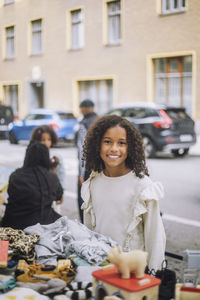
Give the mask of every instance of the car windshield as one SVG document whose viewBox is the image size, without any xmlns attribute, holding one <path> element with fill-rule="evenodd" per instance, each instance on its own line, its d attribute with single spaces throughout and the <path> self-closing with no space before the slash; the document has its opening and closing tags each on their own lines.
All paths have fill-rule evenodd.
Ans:
<svg viewBox="0 0 200 300">
<path fill-rule="evenodd" d="M 122 112 L 124 112 L 120 109 L 115 109 L 117 110 L 113 110 L 107 113 L 109 115 L 113 115 L 122 116 Z"/>
<path fill-rule="evenodd" d="M 125 111 L 123 116 L 126 117 L 141 118 L 156 116 L 158 116 L 158 113 L 156 112 L 157 111 L 150 108 L 146 108 L 136 107 L 134 108 L 129 108 Z"/>
<path fill-rule="evenodd" d="M 190 118 L 185 111 L 185 109 L 181 109 L 181 108 L 179 109 L 167 109 L 165 110 L 168 115 L 169 115 L 171 119 L 176 120 L 184 119 L 188 119 Z"/>
<path fill-rule="evenodd" d="M 140 107 L 130 107 L 128 108 L 120 108 L 113 110 L 108 113 L 110 115 L 116 115 L 127 118 L 136 118 L 141 119 L 139 118 L 153 117 L 153 116 L 157 117 L 159 116 L 157 111 L 155 109 Z"/>
<path fill-rule="evenodd" d="M 62 120 L 69 119 L 74 119 L 75 118 L 73 114 L 71 113 L 60 113 L 58 114 L 60 119 Z"/>
<path fill-rule="evenodd" d="M 27 120 L 38 120 L 45 119 L 49 120 L 47 119 L 52 119 L 52 115 L 50 114 L 30 114 L 24 119 Z"/>
<path fill-rule="evenodd" d="M 4 117 L 8 118 L 12 118 L 13 114 L 11 108 L 2 106 L 0 106 L 0 117 L 2 118 Z"/>
</svg>

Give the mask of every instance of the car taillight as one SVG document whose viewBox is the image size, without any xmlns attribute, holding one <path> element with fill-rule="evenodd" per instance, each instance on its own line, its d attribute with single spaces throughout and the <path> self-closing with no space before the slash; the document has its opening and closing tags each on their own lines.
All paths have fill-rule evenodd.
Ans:
<svg viewBox="0 0 200 300">
<path fill-rule="evenodd" d="M 171 124 L 172 124 L 172 120 L 171 119 L 164 110 L 160 110 L 159 113 L 162 118 L 162 119 L 163 120 L 159 121 L 153 123 L 154 127 L 159 128 L 170 128 Z"/>
<path fill-rule="evenodd" d="M 50 126 L 55 130 L 59 130 L 60 128 L 57 124 L 53 123 L 51 123 Z"/>
</svg>

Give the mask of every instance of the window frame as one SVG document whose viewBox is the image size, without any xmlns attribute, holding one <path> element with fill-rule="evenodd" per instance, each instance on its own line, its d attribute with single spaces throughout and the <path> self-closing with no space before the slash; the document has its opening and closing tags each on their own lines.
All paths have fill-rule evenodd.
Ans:
<svg viewBox="0 0 200 300">
<path fill-rule="evenodd" d="M 10 26 L 6 26 L 4 30 L 5 38 L 5 55 L 4 55 L 6 60 L 11 60 L 15 58 L 15 25 L 8 25 Z M 11 42 L 13 42 L 13 51 L 10 56 L 9 54 L 8 56 L 8 44 L 9 40 Z M 13 28 L 13 33 L 10 33 L 10 34 L 6 31 L 10 28 Z"/>
<path fill-rule="evenodd" d="M 115 46 L 119 46 L 122 44 L 123 34 L 123 18 L 124 4 L 123 0 L 119 0 L 120 3 L 120 9 L 119 13 L 118 11 L 120 20 L 119 22 L 120 34 L 120 38 L 113 42 L 109 40 L 109 4 L 113 2 L 117 2 L 118 0 L 104 0 L 103 5 L 103 44 L 105 46 L 111 46 L 109 47 Z"/>
<path fill-rule="evenodd" d="M 66 49 L 69 51 L 78 51 L 82 50 L 85 46 L 85 33 L 84 14 L 84 7 L 80 6 L 78 7 L 77 7 L 67 10 L 66 15 Z M 81 11 L 81 17 L 79 21 L 82 26 L 82 31 L 80 35 L 79 36 L 79 46 L 77 47 L 73 47 L 72 42 L 72 13 L 77 11 Z M 82 33 L 82 37 L 81 35 Z"/>
<path fill-rule="evenodd" d="M 193 72 L 192 68 L 193 64 L 193 56 L 191 52 L 187 54 L 181 55 L 182 54 L 162 57 L 153 57 L 154 71 L 154 98 L 156 103 L 157 95 L 156 93 L 160 90 L 156 90 L 156 87 L 159 87 L 159 83 L 156 83 L 156 81 L 162 81 L 162 84 L 160 85 L 163 95 L 164 102 L 161 101 L 162 97 L 163 96 L 159 96 L 159 102 L 164 103 L 162 104 L 173 106 L 171 102 L 171 89 L 173 92 L 173 86 L 169 84 L 173 84 L 175 88 L 176 86 L 176 91 L 180 91 L 177 95 L 178 103 L 175 103 L 175 106 L 186 107 L 188 112 L 191 110 L 192 115 L 192 106 L 187 108 L 186 95 L 184 92 L 186 87 L 184 80 L 188 78 L 192 81 L 193 77 Z M 163 60 L 165 66 L 163 70 L 156 69 L 156 62 L 160 61 Z M 184 67 L 184 61 L 189 58 L 190 60 L 190 65 L 191 69 L 185 70 Z M 175 70 L 170 69 L 170 62 L 176 60 L 178 64 L 177 65 L 177 69 Z M 172 82 L 177 79 L 177 82 Z M 192 84 L 191 87 L 192 89 Z"/>
<path fill-rule="evenodd" d="M 83 22 L 84 18 L 83 14 L 83 10 L 82 8 L 78 8 L 70 11 L 71 35 L 71 50 L 79 50 L 83 48 L 84 46 L 84 24 Z M 80 14 L 77 20 L 73 20 L 73 14 L 79 12 Z M 74 40 L 74 37 L 73 28 L 78 28 L 77 33 L 76 31 L 77 37 L 76 35 Z M 75 41 L 77 38 L 77 45 L 76 45 L 72 42 Z"/>
<path fill-rule="evenodd" d="M 121 0 L 114 0 L 110 1 L 107 1 L 107 41 L 109 45 L 117 45 L 121 43 L 122 34 L 121 27 L 121 16 L 122 12 L 121 5 Z M 111 37 L 110 38 L 111 30 L 109 22 L 113 17 L 118 17 L 119 21 L 119 35 L 117 39 L 113 39 L 113 41 Z M 118 11 L 117 8 L 114 12 L 110 11 L 109 10 L 109 5 L 110 5 L 115 2 L 119 2 L 120 6 L 120 8 Z M 117 30 L 117 28 L 115 28 L 115 33 Z"/>
<path fill-rule="evenodd" d="M 42 18 L 38 18 L 30 21 L 30 25 L 31 43 L 30 52 L 32 56 L 34 56 L 41 55 L 43 52 L 43 36 L 42 38 L 43 30 L 43 20 Z M 34 47 L 34 41 L 33 41 L 35 33 L 36 34 L 40 33 L 40 50 L 37 44 L 37 49 L 34 49 L 35 45 Z M 40 21 L 40 27 L 35 29 L 33 27 L 33 23 L 36 22 L 37 22 Z"/>
<path fill-rule="evenodd" d="M 13 81 L 15 82 L 4 82 L 1 86 L 1 90 L 3 98 L 3 103 L 8 106 L 11 106 L 13 111 L 13 114 L 17 116 L 19 111 L 19 106 L 20 88 L 20 84 L 21 83 Z M 14 97 L 12 96 L 16 96 L 16 98 Z M 8 96 L 9 98 L 6 97 Z"/>
<path fill-rule="evenodd" d="M 182 13 L 186 11 L 187 9 L 187 0 L 161 0 L 161 13 L 164 15 L 179 13 Z M 167 1 L 169 1 L 169 9 L 166 9 Z M 177 1 L 177 6 L 175 9 L 175 1 Z M 184 1 L 184 5 L 183 7 L 183 3 Z"/>
</svg>

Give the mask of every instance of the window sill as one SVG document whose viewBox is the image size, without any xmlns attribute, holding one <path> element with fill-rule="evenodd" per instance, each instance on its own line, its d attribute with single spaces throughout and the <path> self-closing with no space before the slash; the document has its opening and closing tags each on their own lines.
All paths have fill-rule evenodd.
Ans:
<svg viewBox="0 0 200 300">
<path fill-rule="evenodd" d="M 6 57 L 5 56 L 4 61 L 11 61 L 15 60 L 16 57 Z"/>
<path fill-rule="evenodd" d="M 179 11 L 175 11 L 165 12 L 161 12 L 160 15 L 161 17 L 166 16 L 180 14 L 186 13 L 186 10 L 183 10 Z"/>
<path fill-rule="evenodd" d="M 117 47 L 122 45 L 122 41 L 118 41 L 120 42 L 112 43 L 108 43 L 104 45 L 107 47 Z"/>
<path fill-rule="evenodd" d="M 78 52 L 83 50 L 83 46 L 82 48 L 69 48 L 68 51 L 73 52 Z"/>
<path fill-rule="evenodd" d="M 34 53 L 30 54 L 30 57 L 35 57 L 42 56 L 44 54 L 42 53 L 35 53 L 33 54 Z"/>
<path fill-rule="evenodd" d="M 12 3 L 4 3 L 4 6 L 8 6 L 14 4 L 14 2 L 10 2 Z"/>
</svg>

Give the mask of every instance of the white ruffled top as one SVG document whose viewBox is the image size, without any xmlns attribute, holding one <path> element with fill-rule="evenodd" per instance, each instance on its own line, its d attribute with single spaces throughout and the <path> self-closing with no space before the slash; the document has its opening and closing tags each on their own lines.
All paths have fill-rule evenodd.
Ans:
<svg viewBox="0 0 200 300">
<path fill-rule="evenodd" d="M 135 176 L 132 171 L 127 174 L 119 177 L 109 177 L 104 175 L 104 173 L 92 172 L 90 178 L 83 184 L 81 194 L 84 201 L 82 208 L 84 211 L 84 224 L 90 229 L 110 237 L 120 245 L 124 251 L 129 251 L 135 249 L 140 249 L 148 252 L 148 264 L 150 268 L 159 269 L 164 258 L 165 245 L 166 241 L 165 232 L 160 214 L 159 201 L 163 196 L 163 185 L 159 182 L 154 182 L 147 176 L 141 179 Z"/>
</svg>

